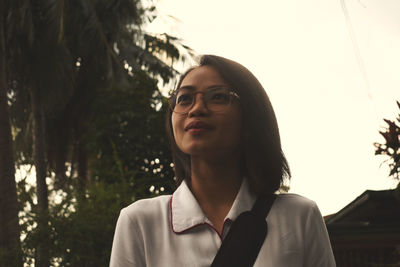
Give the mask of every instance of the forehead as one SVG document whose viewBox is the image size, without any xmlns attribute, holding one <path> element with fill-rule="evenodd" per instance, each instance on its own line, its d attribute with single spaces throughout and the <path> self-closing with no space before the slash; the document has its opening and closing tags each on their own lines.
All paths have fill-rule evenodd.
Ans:
<svg viewBox="0 0 400 267">
<path fill-rule="evenodd" d="M 190 71 L 182 81 L 180 87 L 192 87 L 198 90 L 204 89 L 217 85 L 228 85 L 228 84 L 221 76 L 216 69 L 210 66 L 200 66 Z"/>
</svg>

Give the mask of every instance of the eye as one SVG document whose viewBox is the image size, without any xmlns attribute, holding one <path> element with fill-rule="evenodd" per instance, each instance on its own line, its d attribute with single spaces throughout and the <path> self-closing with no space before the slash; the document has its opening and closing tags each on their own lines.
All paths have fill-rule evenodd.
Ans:
<svg viewBox="0 0 400 267">
<path fill-rule="evenodd" d="M 182 93 L 177 96 L 177 100 L 176 103 L 178 105 L 190 105 L 192 103 L 192 99 L 193 99 L 192 95 L 188 93 Z"/>
<path fill-rule="evenodd" d="M 218 89 L 216 90 L 210 91 L 208 97 L 211 102 L 214 103 L 224 104 L 229 103 L 230 97 L 229 93 L 227 90 L 223 89 Z"/>
<path fill-rule="evenodd" d="M 228 100 L 229 96 L 228 94 L 224 93 L 216 93 L 212 95 L 212 99 L 215 100 L 222 100 L 220 101 Z"/>
</svg>

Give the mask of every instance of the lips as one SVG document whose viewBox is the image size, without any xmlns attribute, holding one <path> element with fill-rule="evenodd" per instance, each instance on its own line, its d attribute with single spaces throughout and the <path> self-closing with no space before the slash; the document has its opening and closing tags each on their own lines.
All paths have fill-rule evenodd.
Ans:
<svg viewBox="0 0 400 267">
<path fill-rule="evenodd" d="M 192 121 L 194 122 L 190 122 L 184 129 L 186 131 L 188 131 L 192 129 L 195 130 L 210 130 L 214 128 L 213 126 L 204 122 L 200 121 Z"/>
</svg>

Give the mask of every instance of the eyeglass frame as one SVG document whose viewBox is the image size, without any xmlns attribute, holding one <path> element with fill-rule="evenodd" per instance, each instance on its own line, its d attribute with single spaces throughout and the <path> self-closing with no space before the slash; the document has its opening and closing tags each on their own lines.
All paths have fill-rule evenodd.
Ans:
<svg viewBox="0 0 400 267">
<path fill-rule="evenodd" d="M 197 97 L 195 96 L 198 94 L 203 94 L 202 96 L 202 100 L 207 110 L 211 111 L 208 107 L 206 101 L 204 101 L 204 95 L 213 89 L 223 88 L 224 89 L 228 89 L 229 91 L 230 98 L 229 107 L 232 103 L 232 97 L 237 98 L 235 99 L 240 100 L 240 98 L 236 91 L 233 88 L 229 87 L 220 86 L 216 86 L 216 87 L 209 88 L 206 92 L 200 91 L 192 93 L 192 95 L 194 98 L 193 102 L 191 104 L 186 112 L 179 112 L 175 111 L 176 102 L 176 98 L 178 93 L 181 89 L 185 89 L 185 87 L 179 88 L 174 91 L 171 95 L 168 100 L 169 104 L 169 108 L 170 108 L 172 112 L 183 115 L 187 115 L 193 107 L 195 105 Z M 214 112 L 219 112 L 217 111 L 213 111 Z"/>
</svg>

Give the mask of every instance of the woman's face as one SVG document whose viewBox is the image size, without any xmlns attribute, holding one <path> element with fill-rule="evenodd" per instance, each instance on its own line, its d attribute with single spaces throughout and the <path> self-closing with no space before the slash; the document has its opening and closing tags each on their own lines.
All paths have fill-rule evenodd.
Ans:
<svg viewBox="0 0 400 267">
<path fill-rule="evenodd" d="M 209 66 L 201 66 L 194 69 L 188 73 L 181 83 L 180 88 L 186 88 L 192 92 L 199 93 L 195 95 L 195 102 L 187 114 L 172 113 L 172 124 L 174 136 L 177 145 L 181 151 L 192 156 L 219 157 L 223 157 L 235 155 L 239 148 L 241 132 L 241 114 L 239 100 L 233 97 L 231 104 L 222 111 L 215 112 L 211 111 L 206 107 L 202 97 L 202 92 L 205 92 L 212 88 L 219 87 L 230 87 L 213 67 Z"/>
</svg>

